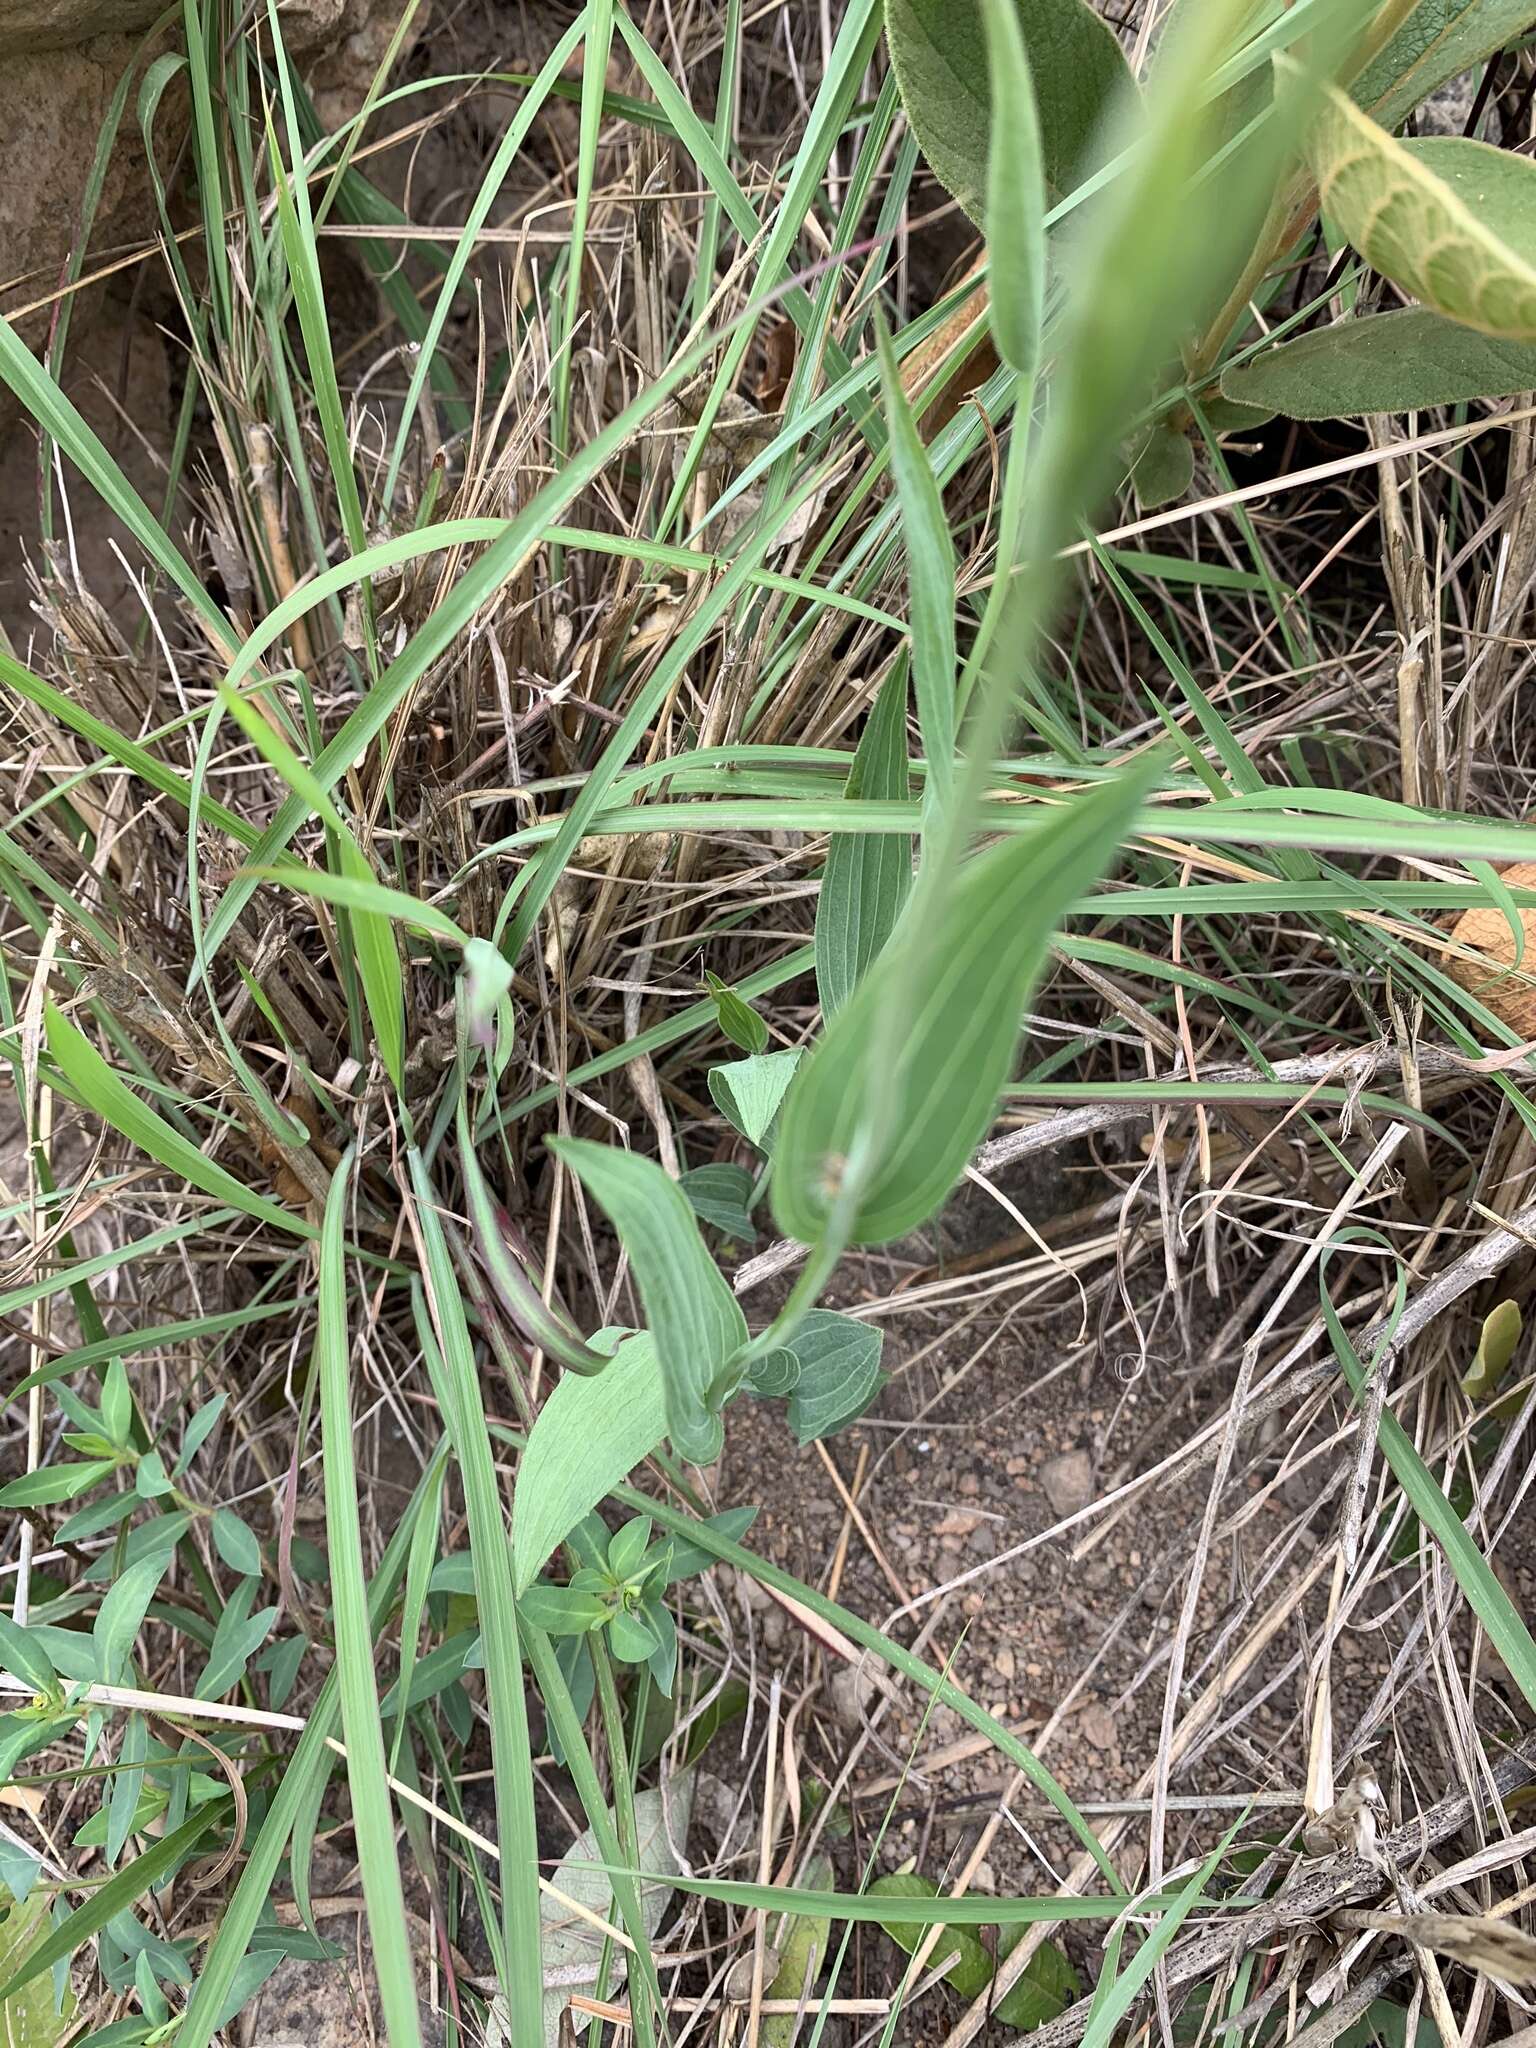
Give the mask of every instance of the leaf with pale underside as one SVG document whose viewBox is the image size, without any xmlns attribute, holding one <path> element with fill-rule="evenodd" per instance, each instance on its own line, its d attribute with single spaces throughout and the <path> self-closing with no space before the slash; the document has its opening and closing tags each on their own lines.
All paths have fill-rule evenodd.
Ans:
<svg viewBox="0 0 1536 2048">
<path fill-rule="evenodd" d="M 1324 211 L 1371 265 L 1423 305 L 1479 332 L 1509 340 L 1536 340 L 1536 164 L 1486 144 L 1451 137 L 1399 142 L 1338 90 L 1327 87 L 1306 143 Z"/>
</svg>

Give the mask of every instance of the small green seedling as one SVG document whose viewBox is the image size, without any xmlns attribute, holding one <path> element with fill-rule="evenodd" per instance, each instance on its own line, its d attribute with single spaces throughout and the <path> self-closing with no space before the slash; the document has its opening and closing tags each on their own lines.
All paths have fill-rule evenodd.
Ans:
<svg viewBox="0 0 1536 2048">
<path fill-rule="evenodd" d="M 658 1688 L 670 1697 L 677 1657 L 676 1628 L 662 1597 L 672 1578 L 674 1547 L 670 1538 L 651 1543 L 652 1524 L 648 1516 L 632 1517 L 608 1538 L 605 1554 L 594 1545 L 592 1553 L 599 1561 L 581 1566 L 564 1586 L 540 1579 L 530 1586 L 518 1603 L 522 1618 L 554 1637 L 583 1636 L 605 1630 L 608 1650 L 619 1664 L 647 1665 Z"/>
</svg>

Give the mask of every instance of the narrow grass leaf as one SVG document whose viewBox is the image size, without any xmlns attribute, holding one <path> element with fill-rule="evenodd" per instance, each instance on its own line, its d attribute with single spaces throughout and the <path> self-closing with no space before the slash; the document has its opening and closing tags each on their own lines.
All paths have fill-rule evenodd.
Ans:
<svg viewBox="0 0 1536 2048">
<path fill-rule="evenodd" d="M 414 1220 L 424 1254 L 423 1277 L 438 1349 L 427 1348 L 427 1361 L 460 1465 L 482 1639 L 503 1894 L 503 1938 L 508 1974 L 506 1990 L 514 2042 L 537 2040 L 542 2012 L 537 1826 L 533 1800 L 534 1779 L 513 1584 L 512 1554 L 472 1344 L 459 1285 L 423 1158 L 413 1148 L 408 1156 L 415 1201 Z"/>
<path fill-rule="evenodd" d="M 884 953 L 794 1077 L 781 1116 L 770 1192 L 775 1218 L 784 1233 L 814 1244 L 827 1227 L 851 1158 L 859 1158 L 852 1242 L 881 1243 L 901 1235 L 929 1217 L 947 1195 L 992 1119 L 1017 1046 L 1021 1015 L 1046 963 L 1055 926 L 1084 889 L 1109 866 L 1159 768 L 1155 759 L 1071 801 L 1027 838 L 995 846 L 963 867 L 952 889 L 942 932 L 926 934 L 915 985 L 899 940 Z M 866 1056 L 881 1011 L 901 1004 L 900 1030 L 890 1033 L 895 1063 L 886 1071 Z"/>
<path fill-rule="evenodd" d="M 848 1001 L 857 985 L 890 936 L 912 886 L 911 843 L 895 836 L 851 832 L 832 835 L 818 898 L 815 929 L 815 960 L 818 992 L 824 1014 L 828 1019 Z M 851 801 L 909 801 L 910 785 L 906 732 L 908 663 L 898 656 L 878 693 L 849 772 L 844 796 Z"/>
<path fill-rule="evenodd" d="M 882 389 L 906 555 L 911 627 L 911 668 L 923 749 L 928 771 L 925 793 L 934 804 L 942 803 L 952 779 L 956 723 L 955 557 L 941 494 L 902 387 L 901 374 L 883 322 L 877 328 Z"/>
<path fill-rule="evenodd" d="M 351 1155 L 338 1165 L 327 1194 L 319 1255 L 316 1357 L 319 1383 L 323 1482 L 341 1711 L 355 1839 L 381 2005 L 389 2038 L 396 2048 L 418 2048 L 421 2038 L 410 1934 L 406 1920 L 374 1670 L 374 1655 L 363 1560 L 349 1380 L 351 1354 L 344 1255 L 344 1221 Z"/>
<path fill-rule="evenodd" d="M 983 0 L 982 12 L 990 76 L 991 100 L 986 221 L 991 327 L 999 355 L 1024 380 L 1025 416 L 1039 360 L 1046 269 L 1045 180 L 1040 119 L 1017 0 Z"/>
<path fill-rule="evenodd" d="M 1098 1994 L 1082 2040 L 1082 2048 L 1109 2048 L 1125 2015 L 1191 1911 L 1204 1897 L 1205 1889 L 1242 1822 L 1240 1815 L 1161 1917 L 1152 1933 L 1142 1942 L 1129 1966 L 1114 1979 L 1101 2003 Z"/>
<path fill-rule="evenodd" d="M 679 1455 L 702 1466 L 717 1456 L 724 1435 L 719 1410 L 736 1383 L 731 1363 L 748 1340 L 747 1325 L 738 1303 L 706 1249 L 684 1192 L 653 1160 L 585 1140 L 551 1140 L 551 1148 L 607 1212 L 632 1263 L 661 1370 L 669 1435 Z"/>
<path fill-rule="evenodd" d="M 1413 1512 L 1438 1543 L 1461 1590 L 1529 1705 L 1536 1708 L 1536 1640 L 1451 1502 L 1389 1407 L 1383 1407 L 1377 1423 L 1377 1441 Z M 1322 1293 L 1322 1310 L 1334 1352 L 1357 1400 L 1365 1395 L 1368 1377 L 1325 1288 Z"/>
<path fill-rule="evenodd" d="M 50 1002 L 45 1009 L 47 1048 L 62 1077 L 79 1101 L 166 1169 L 217 1200 L 287 1234 L 314 1238 L 315 1229 L 297 1215 L 251 1190 L 211 1160 L 143 1102 L 131 1090 L 59 1008 Z"/>
<path fill-rule="evenodd" d="M 279 1776 L 266 1817 L 247 1845 L 245 1858 L 178 2031 L 178 2048 L 207 2048 L 224 2021 L 251 1940 L 270 1905 L 274 1881 L 297 1822 L 329 1777 L 335 1755 L 328 1745 L 339 1715 L 339 1679 L 334 1668 L 325 1676 L 289 1765 Z M 369 1626 L 375 1638 L 389 1616 L 405 1570 L 412 1533 L 430 1485 L 435 1484 L 447 1452 L 439 1447 L 392 1534 L 368 1591 Z"/>
</svg>

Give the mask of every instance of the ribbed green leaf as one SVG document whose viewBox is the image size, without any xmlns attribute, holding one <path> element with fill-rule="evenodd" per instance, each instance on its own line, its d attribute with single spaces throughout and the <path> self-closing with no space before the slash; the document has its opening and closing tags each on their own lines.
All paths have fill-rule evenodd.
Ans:
<svg viewBox="0 0 1536 2048">
<path fill-rule="evenodd" d="M 1045 179 L 1040 117 L 1017 0 L 984 0 L 983 11 L 990 76 L 992 115 L 989 147 L 986 219 L 991 327 L 999 355 L 1031 387 L 1038 366 L 1046 268 Z"/>
<path fill-rule="evenodd" d="M 1320 112 L 1307 137 L 1307 148 L 1325 212 L 1374 267 L 1428 307 L 1483 333 L 1513 340 L 1536 340 L 1536 164 L 1480 142 L 1449 137 L 1400 143 L 1341 92 L 1326 87 Z"/>
<path fill-rule="evenodd" d="M 770 1150 L 775 1122 L 787 1090 L 803 1056 L 798 1048 L 721 1064 L 709 1070 L 708 1083 L 713 1103 L 741 1134 L 761 1150 Z"/>
<path fill-rule="evenodd" d="M 815 932 L 815 960 L 818 992 L 825 1017 L 829 1019 L 845 1003 L 894 928 L 912 883 L 911 840 L 885 833 L 833 833 L 818 898 Z M 906 739 L 907 665 L 905 657 L 896 659 L 876 698 L 849 773 L 844 795 L 850 800 L 907 801 L 911 793 Z"/>
<path fill-rule="evenodd" d="M 1014 1056 L 1022 1013 L 1042 970 L 1056 924 L 1080 893 L 1108 867 L 1156 770 L 1155 764 L 1118 777 L 1071 801 L 1027 836 L 995 846 L 966 865 L 949 893 L 942 932 L 919 932 L 911 949 L 898 933 L 793 1079 L 781 1116 L 771 1191 L 774 1214 L 784 1233 L 815 1243 L 827 1222 L 848 1161 L 858 1149 L 864 1156 L 851 1241 L 883 1243 L 923 1223 L 943 1201 L 990 1122 Z M 891 1004 L 900 1005 L 903 1027 L 891 1038 L 895 1059 L 883 1073 L 866 1056 L 876 1016 Z"/>
<path fill-rule="evenodd" d="M 980 0 L 886 0 L 887 39 L 908 117 L 934 173 L 978 221 L 987 187 L 991 113 L 986 39 Z M 1041 157 L 1047 182 L 1056 196 L 1064 195 L 1094 166 L 1104 113 L 1114 97 L 1131 87 L 1130 72 L 1115 34 L 1083 0 L 1015 0 L 1018 22 L 1039 101 Z"/>
<path fill-rule="evenodd" d="M 730 1362 L 747 1341 L 747 1324 L 736 1299 L 705 1248 L 686 1196 L 655 1161 L 583 1139 L 552 1140 L 552 1150 L 578 1177 L 610 1217 L 632 1264 L 661 1371 L 669 1435 L 679 1455 L 701 1465 L 716 1457 L 724 1437 L 719 1411 L 734 1385 Z"/>
<path fill-rule="evenodd" d="M 788 1388 L 788 1421 L 801 1444 L 833 1435 L 864 1412 L 877 1395 L 886 1378 L 880 1367 L 884 1333 L 877 1327 L 831 1310 L 810 1310 L 782 1350 L 794 1361 L 793 1383 Z"/>
<path fill-rule="evenodd" d="M 664 1440 L 667 1430 L 665 1403 L 653 1337 L 644 1331 L 624 1339 L 600 1377 L 563 1376 L 536 1417 L 519 1469 L 513 1508 L 513 1543 L 516 1591 L 524 1592 L 545 1560 L 596 1504 Z"/>
<path fill-rule="evenodd" d="M 1491 338 L 1425 309 L 1413 308 L 1345 320 L 1270 349 L 1223 374 L 1222 391 L 1229 398 L 1307 420 L 1407 411 L 1507 396 L 1536 387 L 1536 344 Z"/>
</svg>

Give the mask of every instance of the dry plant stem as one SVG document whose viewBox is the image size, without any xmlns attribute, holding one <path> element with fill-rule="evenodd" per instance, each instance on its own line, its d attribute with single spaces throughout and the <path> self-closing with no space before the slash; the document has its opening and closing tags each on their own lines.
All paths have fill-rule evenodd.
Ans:
<svg viewBox="0 0 1536 2048">
<path fill-rule="evenodd" d="M 1246 1343 L 1211 1486 L 1208 1495 L 1169 1660 L 1153 1786 L 1153 1810 L 1149 1824 L 1149 1884 L 1160 1886 L 1165 1872 L 1164 1835 L 1174 1735 L 1187 1648 L 1192 1635 L 1221 1499 L 1230 1475 L 1260 1348 L 1302 1281 L 1329 1247 L 1335 1230 L 1392 1159 L 1408 1134 L 1406 1124 L 1394 1124 L 1383 1136 L 1319 1230 L 1307 1254 L 1295 1265 Z M 1171 2025 L 1166 2003 L 1166 1980 L 1160 1967 L 1153 1977 L 1164 2027 Z"/>
</svg>

